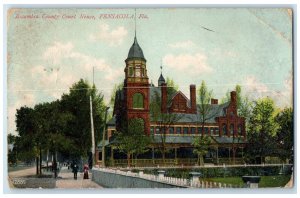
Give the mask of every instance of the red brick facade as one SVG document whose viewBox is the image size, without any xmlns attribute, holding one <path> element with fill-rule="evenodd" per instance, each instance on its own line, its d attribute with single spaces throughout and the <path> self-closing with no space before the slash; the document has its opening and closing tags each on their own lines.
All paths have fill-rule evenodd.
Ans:
<svg viewBox="0 0 300 198">
<path fill-rule="evenodd" d="M 129 83 L 124 87 L 125 97 L 125 106 L 126 116 L 127 120 L 135 118 L 141 118 L 145 121 L 144 122 L 145 133 L 149 135 L 150 133 L 150 120 L 149 116 L 150 114 L 149 105 L 150 107 L 149 100 L 149 85 L 145 84 L 137 83 Z M 137 93 L 141 93 L 143 96 L 143 100 L 144 108 L 142 109 L 134 109 L 133 106 L 133 95 Z"/>
<path fill-rule="evenodd" d="M 224 110 L 225 116 L 223 117 L 217 117 L 216 120 L 218 124 L 220 131 L 220 136 L 227 136 L 229 137 L 233 135 L 236 137 L 239 136 L 243 136 L 245 140 L 246 136 L 245 127 L 245 118 L 237 116 L 237 102 L 236 93 L 237 92 L 233 91 L 231 93 L 231 100 L 229 106 Z M 232 127 L 233 129 L 233 134 L 232 131 Z M 226 131 L 224 130 L 225 128 L 226 130 Z M 239 128 L 240 126 L 240 130 Z M 227 134 L 226 132 L 227 130 Z"/>
</svg>

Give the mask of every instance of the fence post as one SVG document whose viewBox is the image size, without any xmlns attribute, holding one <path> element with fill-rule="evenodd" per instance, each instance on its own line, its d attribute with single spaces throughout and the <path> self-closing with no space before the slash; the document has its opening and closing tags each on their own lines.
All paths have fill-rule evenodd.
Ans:
<svg viewBox="0 0 300 198">
<path fill-rule="evenodd" d="M 159 180 L 163 180 L 165 172 L 164 170 L 159 170 L 158 173 L 158 178 Z"/>
</svg>

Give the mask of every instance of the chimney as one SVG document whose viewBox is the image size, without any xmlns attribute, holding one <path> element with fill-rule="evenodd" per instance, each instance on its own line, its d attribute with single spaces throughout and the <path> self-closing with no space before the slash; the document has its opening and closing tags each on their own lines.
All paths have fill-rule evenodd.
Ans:
<svg viewBox="0 0 300 198">
<path fill-rule="evenodd" d="M 231 94 L 231 101 L 232 103 L 236 103 L 237 102 L 236 99 L 236 91 L 232 91 Z"/>
<path fill-rule="evenodd" d="M 196 104 L 196 86 L 194 85 L 190 85 L 190 95 L 191 109 L 192 113 L 197 113 Z"/>
<path fill-rule="evenodd" d="M 218 104 L 218 99 L 215 99 L 211 98 L 211 104 Z"/>
<path fill-rule="evenodd" d="M 161 109 L 162 113 L 166 113 L 167 111 L 167 87 L 166 83 L 162 83 L 161 88 Z"/>
</svg>

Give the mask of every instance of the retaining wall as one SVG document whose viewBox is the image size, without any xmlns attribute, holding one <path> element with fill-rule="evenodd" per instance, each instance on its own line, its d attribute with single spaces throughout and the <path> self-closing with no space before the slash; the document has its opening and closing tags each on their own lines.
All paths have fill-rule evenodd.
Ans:
<svg viewBox="0 0 300 198">
<path fill-rule="evenodd" d="M 92 180 L 102 186 L 110 188 L 184 188 L 186 187 L 174 185 L 162 182 L 145 179 L 138 176 L 133 176 L 123 175 L 116 173 L 104 172 L 100 170 L 92 170 Z"/>
</svg>

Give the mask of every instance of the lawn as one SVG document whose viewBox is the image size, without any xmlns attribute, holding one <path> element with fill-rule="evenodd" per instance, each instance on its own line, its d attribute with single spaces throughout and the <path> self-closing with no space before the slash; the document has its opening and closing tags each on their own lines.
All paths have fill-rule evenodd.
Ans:
<svg viewBox="0 0 300 198">
<path fill-rule="evenodd" d="M 261 179 L 259 183 L 259 188 L 278 187 L 284 187 L 290 179 L 290 175 L 277 175 L 275 176 L 261 176 Z M 235 185 L 241 186 L 244 185 L 244 184 L 241 177 L 220 177 L 216 178 L 206 178 L 202 180 L 206 181 L 217 182 Z"/>
</svg>

